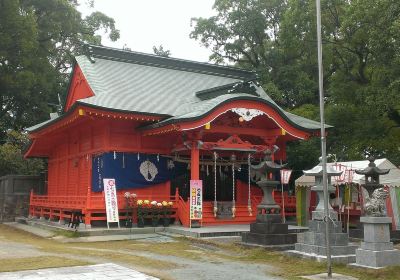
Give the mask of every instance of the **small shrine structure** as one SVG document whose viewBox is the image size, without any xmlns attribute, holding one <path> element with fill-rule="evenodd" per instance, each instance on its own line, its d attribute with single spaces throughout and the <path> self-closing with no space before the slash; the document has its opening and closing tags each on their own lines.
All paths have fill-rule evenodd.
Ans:
<svg viewBox="0 0 400 280">
<path fill-rule="evenodd" d="M 31 142 L 24 157 L 42 157 L 48 159 L 47 194 L 41 195 L 32 192 L 30 198 L 30 215 L 62 222 L 76 212 L 82 214 L 86 227 L 106 221 L 103 182 L 103 178 L 115 178 L 120 219 L 125 219 L 126 203 L 124 197 L 125 192 L 135 193 L 138 199 L 173 202 L 173 217 L 185 226 L 189 226 L 189 180 L 203 180 L 202 225 L 210 225 L 254 222 L 256 209 L 261 199 L 261 192 L 248 178 L 249 157 L 256 161 L 263 159 L 264 151 L 276 145 L 280 150 L 273 155 L 273 160 L 286 160 L 286 142 L 304 140 L 319 133 L 320 123 L 283 111 L 258 84 L 255 72 L 235 68 L 164 57 L 99 46 L 88 46 L 88 54 L 76 57 L 62 114 L 27 129 Z"/>
</svg>

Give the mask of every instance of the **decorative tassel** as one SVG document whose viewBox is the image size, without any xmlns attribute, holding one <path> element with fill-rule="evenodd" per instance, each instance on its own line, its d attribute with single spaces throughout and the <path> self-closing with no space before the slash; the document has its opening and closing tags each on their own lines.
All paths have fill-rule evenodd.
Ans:
<svg viewBox="0 0 400 280">
<path fill-rule="evenodd" d="M 125 156 L 123 152 L 122 155 L 122 168 L 125 168 Z"/>
<path fill-rule="evenodd" d="M 138 162 L 140 159 L 140 154 L 138 152 L 137 157 Z"/>
<path fill-rule="evenodd" d="M 159 154 L 157 154 L 157 160 L 159 163 Z"/>
<path fill-rule="evenodd" d="M 215 199 L 214 204 L 213 210 L 214 216 L 215 218 L 217 215 L 218 207 L 217 206 L 217 202 Z"/>
<path fill-rule="evenodd" d="M 248 202 L 248 208 L 249 216 L 252 216 L 252 210 L 251 203 L 251 199 L 249 199 Z"/>
<path fill-rule="evenodd" d="M 114 150 L 113 155 L 114 161 L 116 158 L 116 150 L 115 152 Z"/>
<path fill-rule="evenodd" d="M 209 176 L 209 166 L 207 164 L 206 169 L 207 176 Z"/>
</svg>

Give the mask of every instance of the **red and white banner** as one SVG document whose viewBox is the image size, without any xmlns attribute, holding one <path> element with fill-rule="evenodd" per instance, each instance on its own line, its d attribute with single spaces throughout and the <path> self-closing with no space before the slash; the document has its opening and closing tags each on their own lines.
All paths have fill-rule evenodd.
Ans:
<svg viewBox="0 0 400 280">
<path fill-rule="evenodd" d="M 115 179 L 104 179 L 103 178 L 106 209 L 107 219 L 107 223 L 115 222 L 119 223 L 119 218 L 118 207 L 116 190 Z"/>
<path fill-rule="evenodd" d="M 292 172 L 292 170 L 285 169 L 281 169 L 280 171 L 281 179 L 281 183 L 284 184 L 289 184 L 290 177 Z"/>
<path fill-rule="evenodd" d="M 353 179 L 354 171 L 352 168 L 341 164 L 335 164 L 334 163 L 333 168 L 338 171 L 343 171 L 341 175 L 335 177 L 336 183 L 351 183 Z"/>
<path fill-rule="evenodd" d="M 202 180 L 190 180 L 190 219 L 193 220 L 201 220 L 202 218 Z"/>
<path fill-rule="evenodd" d="M 341 182 L 345 182 L 345 175 L 347 170 L 347 166 L 340 164 L 334 164 L 333 167 L 336 171 L 342 171 L 342 174 L 339 176 L 335 176 L 335 178 L 336 182 L 341 183 Z"/>
</svg>

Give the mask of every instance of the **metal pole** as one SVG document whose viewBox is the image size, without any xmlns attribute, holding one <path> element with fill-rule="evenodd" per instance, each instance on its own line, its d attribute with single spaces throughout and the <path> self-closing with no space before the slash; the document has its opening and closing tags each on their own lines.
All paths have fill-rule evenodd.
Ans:
<svg viewBox="0 0 400 280">
<path fill-rule="evenodd" d="M 325 220 L 325 226 L 326 224 L 325 233 L 326 246 L 327 264 L 327 273 L 328 279 L 332 277 L 331 257 L 329 232 L 330 230 L 330 221 L 328 204 L 329 202 L 329 196 L 327 186 L 327 169 L 326 146 L 325 121 L 324 118 L 324 102 L 323 79 L 322 52 L 321 25 L 321 13 L 320 0 L 316 0 L 317 27 L 317 34 L 318 56 L 318 68 L 319 86 L 320 108 L 321 135 L 321 149 L 322 157 L 323 179 L 324 200 Z"/>
<path fill-rule="evenodd" d="M 282 181 L 282 177 L 281 180 L 281 195 L 282 203 L 283 219 L 283 223 L 286 223 L 285 210 L 285 204 L 284 189 Z M 282 167 L 282 160 L 280 160 L 280 164 Z"/>
</svg>

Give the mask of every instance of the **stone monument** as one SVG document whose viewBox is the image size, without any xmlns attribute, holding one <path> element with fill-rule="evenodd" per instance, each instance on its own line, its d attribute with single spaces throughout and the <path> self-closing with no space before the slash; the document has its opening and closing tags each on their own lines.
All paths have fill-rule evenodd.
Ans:
<svg viewBox="0 0 400 280">
<path fill-rule="evenodd" d="M 390 265 L 400 265 L 400 251 L 395 249 L 392 242 L 390 242 L 390 231 L 389 226 L 392 222 L 390 218 L 386 216 L 385 202 L 390 193 L 379 183 L 379 176 L 381 175 L 388 174 L 390 170 L 377 168 L 373 158 L 369 158 L 370 163 L 369 163 L 368 167 L 362 170 L 354 170 L 358 174 L 365 175 L 365 183 L 364 187 L 366 191 L 364 201 L 364 216 L 360 217 L 360 221 L 363 225 L 364 229 L 364 239 L 361 243 L 361 248 L 356 250 L 356 263 L 351 265 L 366 267 L 381 268 Z"/>
<path fill-rule="evenodd" d="M 304 174 L 308 176 L 315 176 L 315 186 L 310 189 L 318 194 L 318 204 L 316 208 L 312 213 L 312 220 L 309 221 L 309 231 L 298 234 L 297 241 L 295 245 L 295 250 L 287 251 L 290 255 L 294 255 L 322 260 L 326 259 L 326 245 L 325 222 L 329 223 L 331 260 L 335 262 L 347 263 L 355 261 L 355 255 L 356 245 L 349 245 L 349 242 L 347 233 L 342 233 L 342 224 L 338 220 L 338 215 L 330 205 L 329 202 L 329 217 L 327 222 L 325 218 L 324 203 L 323 180 L 323 172 L 322 165 L 321 163 L 311 170 L 303 171 Z M 329 193 L 335 192 L 335 188 L 331 184 L 331 176 L 340 176 L 343 171 L 338 171 L 327 165 L 328 189 Z"/>
<path fill-rule="evenodd" d="M 250 232 L 244 233 L 242 235 L 242 243 L 249 244 L 259 245 L 280 250 L 286 250 L 291 247 L 296 241 L 296 233 L 288 233 L 288 225 L 283 223 L 280 214 L 281 210 L 279 205 L 277 205 L 272 195 L 272 192 L 276 186 L 281 183 L 275 179 L 275 174 L 284 166 L 275 163 L 271 156 L 273 152 L 269 148 L 265 152 L 264 160 L 259 165 L 251 165 L 252 177 L 256 180 L 256 184 L 263 190 L 263 197 L 261 202 L 257 207 L 257 213 L 256 222 L 250 225 Z"/>
</svg>

